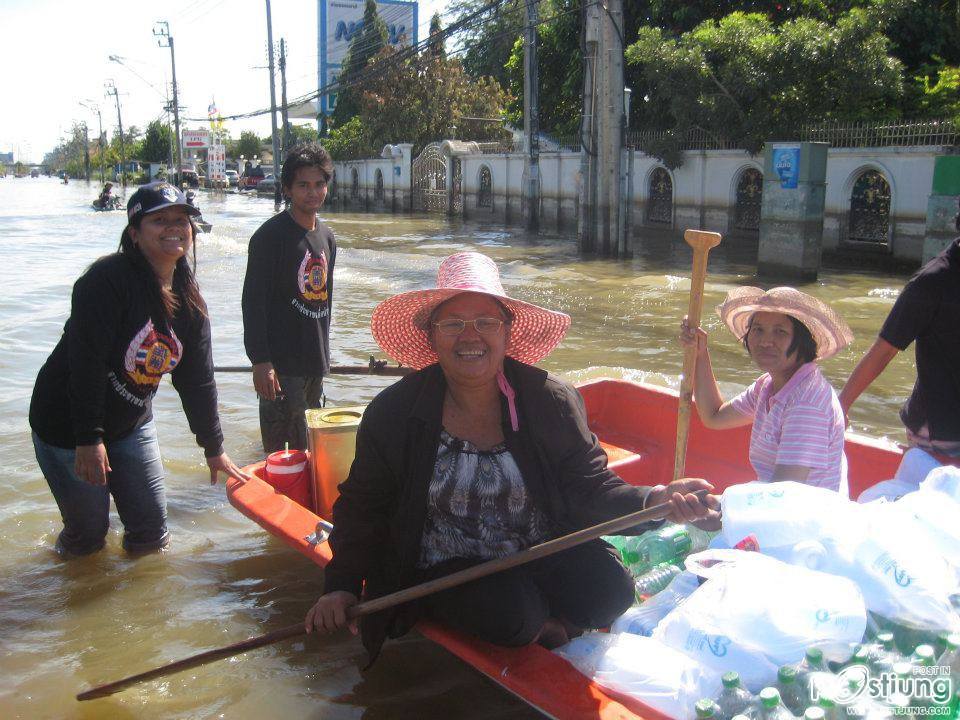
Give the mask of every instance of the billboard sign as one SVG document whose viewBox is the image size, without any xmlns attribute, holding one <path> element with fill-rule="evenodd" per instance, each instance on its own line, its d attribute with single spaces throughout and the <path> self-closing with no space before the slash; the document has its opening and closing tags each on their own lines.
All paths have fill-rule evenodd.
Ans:
<svg viewBox="0 0 960 720">
<path fill-rule="evenodd" d="M 200 129 L 198 130 L 183 130 L 181 134 L 183 148 L 188 149 L 192 148 L 197 149 L 210 147 L 210 132 L 206 129 Z"/>
<path fill-rule="evenodd" d="M 786 189 L 796 189 L 798 185 L 800 162 L 800 145 L 774 145 L 772 155 L 773 167 L 780 180 L 781 188 Z"/>
<path fill-rule="evenodd" d="M 364 0 L 318 0 L 318 17 L 319 21 L 318 36 L 318 85 L 320 89 L 336 81 L 353 37 L 361 31 L 365 4 Z M 418 3 L 401 0 L 377 0 L 378 14 L 387 26 L 389 43 L 395 48 L 418 43 Z M 321 112 L 328 115 L 332 113 L 336 100 L 336 94 L 325 94 L 320 97 Z"/>
<path fill-rule="evenodd" d="M 207 181 L 222 182 L 226 180 L 225 171 L 225 145 L 221 144 L 214 144 L 209 146 L 207 158 Z"/>
</svg>

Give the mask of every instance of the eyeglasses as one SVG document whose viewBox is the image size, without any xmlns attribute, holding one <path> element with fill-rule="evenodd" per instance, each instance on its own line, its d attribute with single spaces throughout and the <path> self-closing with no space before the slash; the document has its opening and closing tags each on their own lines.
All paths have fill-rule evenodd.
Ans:
<svg viewBox="0 0 960 720">
<path fill-rule="evenodd" d="M 468 324 L 472 324 L 476 331 L 481 334 L 493 334 L 499 331 L 502 326 L 504 321 L 502 319 L 489 317 L 480 317 L 473 320 L 467 321 L 460 319 L 448 319 L 432 323 L 442 335 L 451 336 L 456 336 L 462 333 Z"/>
</svg>

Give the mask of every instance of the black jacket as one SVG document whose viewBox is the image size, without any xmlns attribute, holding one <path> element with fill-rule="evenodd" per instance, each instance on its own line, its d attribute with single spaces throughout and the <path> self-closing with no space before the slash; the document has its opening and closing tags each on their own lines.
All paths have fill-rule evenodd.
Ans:
<svg viewBox="0 0 960 720">
<path fill-rule="evenodd" d="M 441 368 L 435 364 L 406 377 L 380 393 L 366 409 L 358 431 L 356 457 L 332 511 L 334 527 L 329 542 L 334 556 L 325 569 L 325 592 L 343 590 L 359 595 L 364 582 L 363 598 L 370 599 L 416 584 L 420 546 L 427 509 L 427 495 L 437 453 L 446 383 Z M 529 491 L 560 536 L 642 509 L 649 489 L 628 485 L 607 467 L 607 457 L 589 427 L 582 398 L 574 387 L 542 370 L 507 358 L 503 372 L 515 391 L 520 430 L 513 432 L 504 398 L 501 414 L 506 445 L 515 459 Z M 408 631 L 417 618 L 417 608 L 410 603 L 399 612 L 387 611 L 361 619 L 364 643 L 374 659 L 386 635 L 396 637 Z"/>
<path fill-rule="evenodd" d="M 181 308 L 169 328 L 163 319 L 152 316 L 145 276 L 130 256 L 116 252 L 97 261 L 74 284 L 70 315 L 61 338 L 37 376 L 30 407 L 29 424 L 42 440 L 57 447 L 67 448 L 120 439 L 152 419 L 152 401 L 163 373 L 169 372 L 182 401 L 190 427 L 208 458 L 223 453 L 212 358 L 210 320 Z"/>
</svg>

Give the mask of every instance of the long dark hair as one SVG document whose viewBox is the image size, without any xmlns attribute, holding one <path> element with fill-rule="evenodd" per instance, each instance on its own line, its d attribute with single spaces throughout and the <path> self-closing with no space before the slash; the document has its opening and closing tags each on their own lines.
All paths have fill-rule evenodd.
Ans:
<svg viewBox="0 0 960 720">
<path fill-rule="evenodd" d="M 207 307 L 196 280 L 194 270 L 196 263 L 196 245 L 195 240 L 198 228 L 191 218 L 191 228 L 192 262 L 186 254 L 176 262 L 171 289 L 164 288 L 146 257 L 133 240 L 131 228 L 139 229 L 142 215 L 126 226 L 121 236 L 119 252 L 129 258 L 135 267 L 142 275 L 150 296 L 150 303 L 158 319 L 162 318 L 169 325 L 182 307 L 193 317 L 207 317 Z"/>
</svg>

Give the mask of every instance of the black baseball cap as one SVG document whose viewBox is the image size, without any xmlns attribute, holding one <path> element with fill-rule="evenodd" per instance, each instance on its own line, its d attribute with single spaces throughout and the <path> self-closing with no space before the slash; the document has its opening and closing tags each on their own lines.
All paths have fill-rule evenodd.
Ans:
<svg viewBox="0 0 960 720">
<path fill-rule="evenodd" d="M 191 216 L 197 217 L 201 214 L 199 210 L 188 202 L 184 194 L 174 186 L 167 182 L 159 181 L 140 186 L 130 197 L 127 204 L 128 224 L 144 215 L 170 207 L 178 206 L 186 208 Z"/>
</svg>

